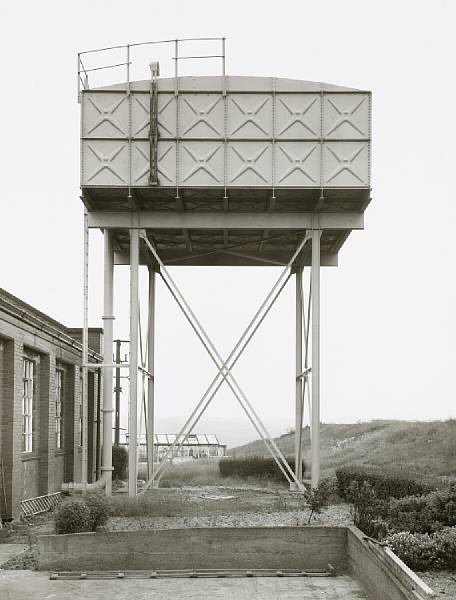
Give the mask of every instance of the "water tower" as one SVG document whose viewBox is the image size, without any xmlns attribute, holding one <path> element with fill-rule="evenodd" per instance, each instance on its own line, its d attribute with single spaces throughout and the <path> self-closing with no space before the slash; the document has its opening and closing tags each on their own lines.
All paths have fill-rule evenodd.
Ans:
<svg viewBox="0 0 456 600">
<path fill-rule="evenodd" d="M 216 365 L 216 375 L 175 441 L 178 446 L 188 435 L 220 386 L 226 382 L 292 487 L 302 491 L 301 455 L 304 399 L 310 391 L 311 453 L 312 486 L 319 481 L 320 369 L 320 266 L 338 266 L 338 253 L 352 230 L 363 229 L 363 213 L 370 199 L 371 92 L 322 83 L 273 77 L 237 77 L 225 73 L 225 40 L 221 38 L 159 41 L 173 50 L 174 77 L 160 78 L 158 63 L 152 63 L 143 80 L 131 80 L 132 52 L 147 45 L 153 58 L 156 42 L 115 47 L 125 58 L 112 65 L 102 61 L 104 49 L 78 54 L 78 85 L 81 114 L 81 191 L 85 207 L 84 266 L 84 366 L 87 362 L 88 229 L 97 228 L 104 231 L 104 301 L 103 424 L 104 434 L 102 474 L 96 485 L 111 490 L 111 441 L 113 402 L 113 277 L 115 264 L 130 265 L 130 351 L 128 369 L 130 382 L 129 495 L 137 494 L 137 435 L 139 386 L 146 381 L 144 394 L 150 486 L 160 478 L 161 465 L 153 474 L 154 391 L 154 295 L 156 274 L 160 275 Z M 292 470 L 262 423 L 259 415 L 230 371 L 291 275 L 296 284 L 296 339 L 289 342 L 296 345 L 296 401 L 295 466 Z M 278 280 L 228 358 L 221 356 L 166 269 L 170 266 L 278 266 Z M 215 43 L 218 49 L 209 56 L 220 60 L 221 68 L 212 76 L 182 76 L 179 70 L 183 60 L 208 58 L 186 50 L 202 41 Z M 138 266 L 147 265 L 149 276 L 148 353 L 140 358 L 138 348 Z M 91 87 L 91 75 L 101 68 L 123 68 L 121 83 Z M 87 434 L 83 441 L 83 488 L 87 481 Z M 309 294 L 303 287 L 303 268 L 311 267 Z M 101 57 L 101 67 L 87 68 L 88 55 Z M 84 420 L 87 424 L 87 397 L 83 392 Z M 83 390 L 87 390 L 87 367 L 83 367 Z"/>
</svg>

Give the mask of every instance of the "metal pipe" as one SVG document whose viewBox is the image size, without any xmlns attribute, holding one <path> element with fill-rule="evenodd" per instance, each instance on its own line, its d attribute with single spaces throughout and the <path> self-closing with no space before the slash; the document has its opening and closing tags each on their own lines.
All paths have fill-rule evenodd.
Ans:
<svg viewBox="0 0 456 600">
<path fill-rule="evenodd" d="M 121 372 L 119 367 L 117 366 L 115 372 L 115 389 L 114 387 L 115 394 L 115 437 L 114 442 L 117 447 L 120 443 L 120 408 L 121 390 L 122 392 L 121 383 Z M 116 354 L 115 361 L 118 366 L 121 361 L 121 340 L 116 340 Z"/>
<path fill-rule="evenodd" d="M 108 364 L 112 362 L 113 342 L 113 288 L 114 266 L 113 232 L 106 230 L 104 232 L 104 313 L 103 317 L 104 329 L 104 364 Z M 102 370 L 103 378 L 103 406 L 102 410 L 103 418 L 103 432 L 102 465 L 101 469 L 102 473 L 106 473 L 105 478 L 106 482 L 105 491 L 107 496 L 110 496 L 112 491 L 112 424 L 113 402 L 113 368 L 107 367 Z"/>
<path fill-rule="evenodd" d="M 136 229 L 130 229 L 130 346 L 129 375 L 130 379 L 129 408 L 129 471 L 128 492 L 130 497 L 136 496 L 137 490 L 137 406 L 138 384 L 138 337 L 139 315 L 138 304 L 139 280 L 139 231 Z"/>
<path fill-rule="evenodd" d="M 82 421 L 81 425 L 82 429 L 82 454 L 81 477 L 81 482 L 83 490 L 87 484 L 87 474 L 88 468 L 87 464 L 88 458 L 87 446 L 88 440 L 88 371 L 87 367 L 88 359 L 88 296 L 89 274 L 89 239 L 88 212 L 85 208 L 84 212 L 83 255 L 83 314 L 82 345 Z"/>
<path fill-rule="evenodd" d="M 320 239 L 321 231 L 318 229 L 312 229 L 312 258 L 311 279 L 312 291 L 311 289 L 312 311 L 312 407 L 311 426 L 311 457 L 312 461 L 311 476 L 311 484 L 313 489 L 318 486 L 320 475 Z"/>
<path fill-rule="evenodd" d="M 298 268 L 295 276 L 296 282 L 296 296 L 295 303 L 296 321 L 295 325 L 296 347 L 295 355 L 296 367 L 295 396 L 295 475 L 298 480 L 302 482 L 302 422 L 303 418 L 302 401 L 302 374 L 303 368 L 302 364 L 303 346 L 302 342 L 303 332 L 302 289 L 302 280 L 303 276 L 302 269 Z"/>
<path fill-rule="evenodd" d="M 149 282 L 148 316 L 147 347 L 147 361 L 148 371 L 150 375 L 147 386 L 147 422 L 146 435 L 147 451 L 148 479 L 153 479 L 154 459 L 154 373 L 155 319 L 155 270 L 150 266 L 148 270 Z"/>
</svg>

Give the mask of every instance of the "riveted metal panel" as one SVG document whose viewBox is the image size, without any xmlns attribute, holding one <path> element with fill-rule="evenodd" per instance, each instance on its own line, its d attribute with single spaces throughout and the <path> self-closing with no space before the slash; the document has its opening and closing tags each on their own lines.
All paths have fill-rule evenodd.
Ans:
<svg viewBox="0 0 456 600">
<path fill-rule="evenodd" d="M 102 94 L 93 92 L 91 93 L 84 93 L 83 98 L 84 105 L 83 110 L 84 118 L 82 130 L 83 137 L 94 138 L 116 138 L 128 136 L 128 99 L 125 93 L 116 93 Z"/>
<path fill-rule="evenodd" d="M 321 137 L 321 96 L 318 94 L 276 94 L 276 118 L 275 137 L 278 139 L 315 139 Z"/>
<path fill-rule="evenodd" d="M 370 98 L 368 94 L 327 94 L 324 98 L 323 125 L 323 134 L 325 138 L 332 139 L 367 139 L 370 135 L 370 125 L 369 120 L 370 108 L 369 106 Z"/>
<path fill-rule="evenodd" d="M 179 145 L 180 185 L 185 186 L 223 186 L 224 178 L 224 150 L 223 143 L 219 141 L 210 142 L 202 141 L 190 141 L 184 140 Z"/>
<path fill-rule="evenodd" d="M 96 185 L 111 186 L 128 185 L 128 142 L 120 140 L 84 140 L 82 148 L 82 185 Z"/>
<path fill-rule="evenodd" d="M 179 94 L 179 135 L 183 138 L 222 138 L 224 135 L 224 107 L 223 96 L 220 94 Z"/>
<path fill-rule="evenodd" d="M 131 95 L 132 123 L 132 138 L 146 138 L 149 136 L 150 122 L 150 94 L 138 94 L 136 93 Z"/>
<path fill-rule="evenodd" d="M 132 112 L 132 138 L 147 138 L 149 135 L 150 121 L 150 95 L 145 93 L 136 93 L 131 94 Z M 174 94 L 164 93 L 158 94 L 158 123 L 159 137 L 164 138 L 173 138 L 176 134 L 176 100 Z"/>
<path fill-rule="evenodd" d="M 237 139 L 263 139 L 272 137 L 272 94 L 230 94 L 228 97 L 228 136 Z"/>
<path fill-rule="evenodd" d="M 334 187 L 356 187 L 369 185 L 369 144 L 366 142 L 349 142 L 340 141 L 336 142 L 325 142 L 323 148 L 323 185 Z"/>
<path fill-rule="evenodd" d="M 315 187 L 320 185 L 320 143 L 315 141 L 299 142 L 292 141 L 286 142 L 281 141 L 276 146 L 276 177 L 275 182 L 276 186 L 293 187 Z"/>
<path fill-rule="evenodd" d="M 272 143 L 265 141 L 237 141 L 228 143 L 228 185 L 245 187 L 252 186 L 270 186 L 272 182 Z"/>
</svg>

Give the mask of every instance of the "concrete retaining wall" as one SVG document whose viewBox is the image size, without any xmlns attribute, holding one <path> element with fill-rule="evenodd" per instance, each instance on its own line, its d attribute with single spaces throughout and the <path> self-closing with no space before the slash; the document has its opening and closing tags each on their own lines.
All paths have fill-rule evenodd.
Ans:
<svg viewBox="0 0 456 600">
<path fill-rule="evenodd" d="M 266 527 L 262 528 L 204 528 L 114 532 L 39 536 L 38 541 L 38 569 L 45 570 L 128 570 L 148 569 L 157 570 L 192 569 L 287 569 L 326 569 L 329 562 L 339 571 L 346 571 L 346 542 L 347 530 L 343 527 Z"/>
<path fill-rule="evenodd" d="M 361 531 L 353 526 L 347 529 L 347 554 L 349 571 L 359 582 L 367 593 L 370 600 L 425 600 L 436 597 L 431 589 L 396 556 L 391 550 L 369 541 Z"/>
</svg>

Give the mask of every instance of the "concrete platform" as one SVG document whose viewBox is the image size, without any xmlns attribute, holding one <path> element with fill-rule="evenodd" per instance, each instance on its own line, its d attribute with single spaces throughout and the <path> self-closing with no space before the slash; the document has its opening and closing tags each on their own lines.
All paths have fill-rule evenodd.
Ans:
<svg viewBox="0 0 456 600">
<path fill-rule="evenodd" d="M 0 571 L 0 598 L 11 600 L 41 600 L 54 598 L 60 600 L 104 600 L 109 597 L 114 597 L 118 600 L 160 600 L 173 600 L 177 598 L 195 599 L 204 597 L 213 600 L 225 599 L 234 597 L 238 600 L 318 600 L 355 600 L 368 597 L 361 589 L 354 579 L 346 575 L 324 578 L 248 578 L 223 580 L 205 579 L 122 580 L 94 581 L 50 581 L 48 572 L 20 571 Z"/>
</svg>

